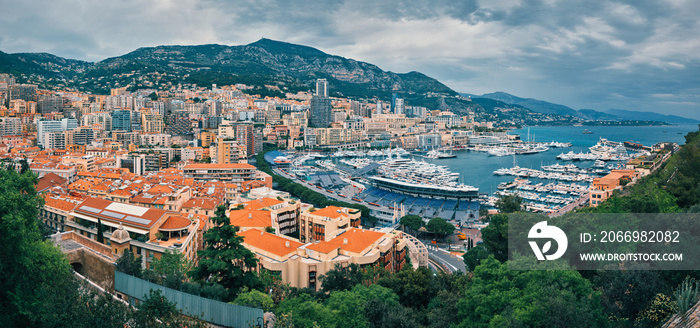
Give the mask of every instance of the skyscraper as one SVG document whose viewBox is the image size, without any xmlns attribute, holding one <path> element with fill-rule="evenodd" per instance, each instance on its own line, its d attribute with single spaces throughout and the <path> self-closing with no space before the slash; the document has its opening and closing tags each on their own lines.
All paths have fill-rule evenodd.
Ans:
<svg viewBox="0 0 700 328">
<path fill-rule="evenodd" d="M 324 128 L 329 126 L 332 122 L 332 109 L 331 102 L 330 98 L 326 97 L 313 96 L 311 100 L 309 113 L 310 115 L 310 122 L 314 127 L 319 128 Z"/>
<path fill-rule="evenodd" d="M 405 114 L 405 110 L 404 99 L 402 98 L 396 98 L 395 100 L 393 112 L 395 114 Z"/>
<path fill-rule="evenodd" d="M 326 79 L 318 79 L 316 85 L 316 95 L 320 97 L 328 97 L 328 83 Z"/>
<path fill-rule="evenodd" d="M 318 79 L 316 86 L 316 95 L 312 97 L 310 104 L 309 117 L 310 115 L 310 123 L 317 128 L 324 128 L 328 126 L 332 123 L 332 110 L 331 101 L 328 97 L 328 84 L 326 79 Z"/>
<path fill-rule="evenodd" d="M 132 113 L 128 110 L 117 110 L 112 113 L 112 130 L 115 130 L 131 132 L 132 125 L 131 122 L 131 117 Z"/>
<path fill-rule="evenodd" d="M 255 155 L 255 139 L 253 127 L 253 124 L 244 123 L 246 124 L 237 124 L 235 127 L 235 136 L 238 143 L 240 145 L 244 148 L 247 157 L 249 158 Z"/>
</svg>

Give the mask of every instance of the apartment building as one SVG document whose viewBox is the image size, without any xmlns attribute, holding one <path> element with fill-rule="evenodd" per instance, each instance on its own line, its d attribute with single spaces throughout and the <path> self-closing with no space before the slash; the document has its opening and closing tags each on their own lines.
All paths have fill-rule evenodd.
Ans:
<svg viewBox="0 0 700 328">
<path fill-rule="evenodd" d="M 361 214 L 359 210 L 343 207 L 329 206 L 322 209 L 312 209 L 301 213 L 299 221 L 300 241 L 304 242 L 321 241 L 327 241 L 335 237 L 335 233 L 341 230 L 360 226 L 360 218 Z"/>
<path fill-rule="evenodd" d="M 243 238 L 243 245 L 254 253 L 259 260 L 260 269 L 268 270 L 281 278 L 283 282 L 299 288 L 310 288 L 316 290 L 320 289 L 319 277 L 331 270 L 337 265 L 345 267 L 352 263 L 358 264 L 362 266 L 380 266 L 391 272 L 398 272 L 406 264 L 406 242 L 403 238 L 402 232 L 387 230 L 374 231 L 356 228 L 351 228 L 330 240 L 311 243 L 301 243 L 294 239 L 265 232 L 260 229 L 249 229 L 240 233 Z"/>
<path fill-rule="evenodd" d="M 160 258 L 165 251 L 173 251 L 182 253 L 186 259 L 192 261 L 196 261 L 196 249 L 199 242 L 197 232 L 200 224 L 200 220 L 192 220 L 178 213 L 109 201 L 104 199 L 89 197 L 80 202 L 67 198 L 49 197 L 40 213 L 40 217 L 44 221 L 55 225 L 59 231 L 73 231 L 86 237 L 96 240 L 97 236 L 97 226 L 99 222 L 103 225 L 105 240 L 99 241 L 110 246 L 110 238 L 119 230 L 127 232 L 126 236 L 123 232 L 116 233 L 120 236 L 121 245 L 131 250 L 136 256 L 140 256 L 144 267 L 149 268 L 154 258 Z"/>
<path fill-rule="evenodd" d="M 590 205 L 595 207 L 610 197 L 615 190 L 619 189 L 623 186 L 620 182 L 624 181 L 631 182 L 637 178 L 639 173 L 634 170 L 613 170 L 608 175 L 599 178 L 595 178 L 592 183 L 590 189 Z"/>
<path fill-rule="evenodd" d="M 240 182 L 256 179 L 256 169 L 253 165 L 237 163 L 225 164 L 201 164 L 188 164 L 183 169 L 184 177 L 199 180 L 216 180 L 239 183 Z"/>
</svg>

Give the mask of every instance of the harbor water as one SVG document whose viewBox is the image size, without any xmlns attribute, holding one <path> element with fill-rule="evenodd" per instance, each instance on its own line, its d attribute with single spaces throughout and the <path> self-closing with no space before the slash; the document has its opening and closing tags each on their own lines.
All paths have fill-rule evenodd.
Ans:
<svg viewBox="0 0 700 328">
<path fill-rule="evenodd" d="M 528 129 L 530 141 L 545 142 L 555 141 L 572 143 L 572 147 L 566 148 L 552 148 L 545 152 L 533 154 L 496 157 L 485 152 L 469 151 L 455 151 L 456 158 L 434 159 L 415 157 L 419 160 L 446 166 L 453 172 L 461 173 L 459 182 L 478 187 L 481 193 L 493 194 L 497 189 L 497 185 L 502 182 L 513 181 L 513 176 L 496 176 L 492 172 L 503 167 L 512 167 L 515 159 L 518 166 L 535 169 L 540 169 L 541 165 L 550 165 L 558 162 L 563 164 L 572 163 L 557 160 L 556 156 L 563 152 L 589 152 L 588 148 L 596 144 L 601 137 L 616 142 L 632 141 L 647 146 L 660 142 L 675 142 L 683 145 L 686 133 L 698 130 L 698 124 L 690 125 L 658 126 L 638 126 L 622 127 L 592 126 L 581 127 L 569 126 L 539 126 L 513 130 L 508 134 L 520 134 L 521 140 L 528 141 Z M 573 162 L 580 167 L 589 167 L 594 163 L 591 161 Z M 588 129 L 593 134 L 583 134 L 583 129 Z"/>
</svg>

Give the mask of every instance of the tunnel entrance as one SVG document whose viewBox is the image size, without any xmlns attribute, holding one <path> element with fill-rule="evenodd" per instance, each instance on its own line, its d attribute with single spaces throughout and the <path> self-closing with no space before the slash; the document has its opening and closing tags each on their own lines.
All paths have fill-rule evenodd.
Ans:
<svg viewBox="0 0 700 328">
<path fill-rule="evenodd" d="M 85 275 L 84 270 L 84 268 L 82 264 L 78 262 L 74 263 L 71 263 L 71 265 L 74 271 L 84 276 Z"/>
</svg>

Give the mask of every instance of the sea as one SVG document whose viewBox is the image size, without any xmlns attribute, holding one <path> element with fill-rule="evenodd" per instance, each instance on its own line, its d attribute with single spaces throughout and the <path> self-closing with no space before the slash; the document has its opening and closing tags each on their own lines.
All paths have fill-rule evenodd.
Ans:
<svg viewBox="0 0 700 328">
<path fill-rule="evenodd" d="M 441 159 L 432 159 L 415 156 L 416 160 L 422 160 L 439 165 L 445 165 L 453 172 L 460 173 L 460 183 L 478 187 L 480 193 L 494 194 L 499 183 L 513 180 L 513 176 L 496 176 L 492 172 L 503 167 L 511 167 L 515 165 L 539 170 L 542 165 L 550 165 L 558 162 L 562 164 L 574 163 L 581 167 L 590 167 L 594 162 L 588 161 L 568 162 L 557 160 L 556 156 L 563 152 L 589 152 L 588 148 L 596 144 L 602 138 L 617 142 L 631 141 L 649 146 L 659 142 L 674 142 L 682 145 L 685 141 L 685 135 L 689 132 L 698 131 L 698 124 L 687 124 L 685 125 L 659 126 L 636 126 L 622 127 L 600 126 L 534 126 L 510 131 L 509 134 L 518 134 L 523 141 L 547 142 L 554 141 L 572 143 L 572 147 L 564 148 L 552 148 L 545 152 L 534 154 L 497 157 L 484 152 L 470 151 L 455 151 L 457 158 Z M 590 130 L 593 134 L 582 134 L 585 129 Z"/>
</svg>

